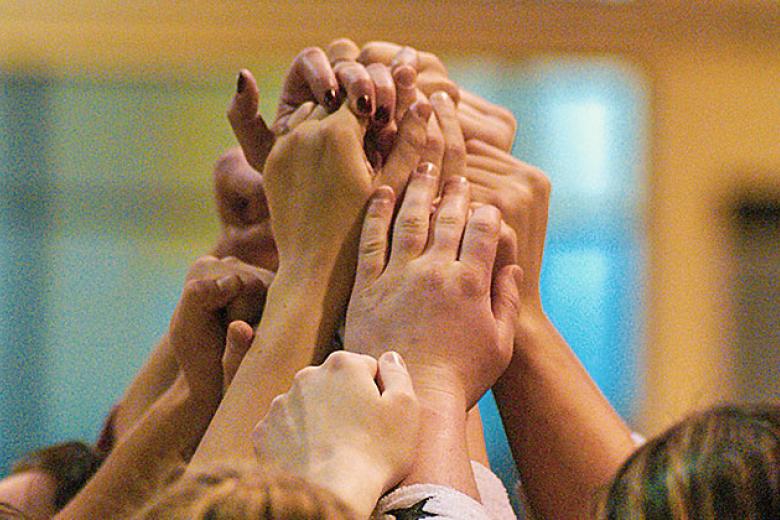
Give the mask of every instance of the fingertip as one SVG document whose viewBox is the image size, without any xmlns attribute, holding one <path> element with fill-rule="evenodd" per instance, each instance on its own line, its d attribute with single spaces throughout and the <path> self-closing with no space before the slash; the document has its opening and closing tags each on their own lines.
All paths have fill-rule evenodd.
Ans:
<svg viewBox="0 0 780 520">
<path fill-rule="evenodd" d="M 427 123 L 432 113 L 432 108 L 429 102 L 423 100 L 419 100 L 412 104 L 411 108 L 409 109 L 423 121 Z"/>
<path fill-rule="evenodd" d="M 407 367 L 405 362 L 400 354 L 394 351 L 389 351 L 383 353 L 378 360 L 381 366 L 388 366 L 397 367 L 407 371 Z"/>
</svg>

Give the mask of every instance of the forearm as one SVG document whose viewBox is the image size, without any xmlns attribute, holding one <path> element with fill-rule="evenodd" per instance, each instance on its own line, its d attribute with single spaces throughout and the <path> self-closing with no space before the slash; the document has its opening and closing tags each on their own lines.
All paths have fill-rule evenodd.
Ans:
<svg viewBox="0 0 780 520">
<path fill-rule="evenodd" d="M 553 325 L 541 313 L 537 318 L 529 321 L 526 334 L 515 340 L 524 342 L 516 350 L 511 365 L 493 389 L 514 457 L 520 471 L 524 490 L 532 508 L 544 518 L 587 518 L 592 510 L 591 503 L 598 489 L 606 484 L 633 448 L 629 429 L 607 401 Z"/>
<path fill-rule="evenodd" d="M 280 272 L 269 289 L 266 306 L 252 346 L 245 356 L 227 392 L 192 461 L 192 467 L 207 465 L 215 461 L 254 459 L 254 453 L 251 440 L 251 433 L 255 425 L 267 412 L 273 399 L 288 390 L 296 373 L 313 362 L 329 329 L 332 338 L 336 318 L 329 302 L 326 277 L 304 275 L 293 277 Z"/>
<path fill-rule="evenodd" d="M 436 484 L 449 487 L 480 501 L 469 457 L 466 423 L 467 418 L 465 396 L 437 390 L 431 390 L 418 382 L 424 380 L 410 368 L 421 408 L 419 441 L 416 459 L 410 472 L 400 485 L 423 484 Z"/>
<path fill-rule="evenodd" d="M 197 444 L 213 413 L 217 403 L 196 402 L 192 399 L 183 379 L 179 378 L 163 396 L 152 405 L 136 425 L 114 449 L 96 474 L 87 485 L 55 518 L 69 519 L 122 518 L 129 516 L 159 490 L 159 486 L 172 471 L 181 466 Z"/>
<path fill-rule="evenodd" d="M 161 337 L 153 351 L 141 369 L 137 373 L 119 401 L 113 421 L 114 445 L 127 434 L 155 401 L 171 386 L 178 373 L 178 366 L 166 334 Z"/>
</svg>

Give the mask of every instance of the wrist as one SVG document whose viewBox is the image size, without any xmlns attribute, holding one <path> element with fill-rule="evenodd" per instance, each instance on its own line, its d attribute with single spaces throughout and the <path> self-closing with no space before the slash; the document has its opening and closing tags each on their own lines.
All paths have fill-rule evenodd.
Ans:
<svg viewBox="0 0 780 520">
<path fill-rule="evenodd" d="M 349 453 L 337 452 L 331 459 L 310 470 L 308 474 L 302 476 L 308 481 L 331 492 L 356 513 L 356 518 L 369 518 L 384 490 L 386 481 L 389 477 L 382 474 L 375 464 L 365 458 L 363 453 L 353 451 Z"/>
</svg>

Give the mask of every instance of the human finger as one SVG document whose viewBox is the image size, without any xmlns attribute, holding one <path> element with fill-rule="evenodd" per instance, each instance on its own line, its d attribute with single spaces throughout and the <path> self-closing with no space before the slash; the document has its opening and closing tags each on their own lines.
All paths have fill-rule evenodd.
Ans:
<svg viewBox="0 0 780 520">
<path fill-rule="evenodd" d="M 490 278 L 495 260 L 499 236 L 501 217 L 499 210 L 491 205 L 483 205 L 475 209 L 467 221 L 462 242 L 459 260 L 468 266 L 477 270 L 479 274 Z"/>
<path fill-rule="evenodd" d="M 392 220 L 395 198 L 394 194 L 391 188 L 387 186 L 380 186 L 371 197 L 368 204 L 361 234 L 355 280 L 356 289 L 364 287 L 369 285 L 380 276 L 384 269 L 386 262 L 390 226 Z"/>
<path fill-rule="evenodd" d="M 430 214 L 432 202 L 438 191 L 438 170 L 432 163 L 421 163 L 411 176 L 393 227 L 392 248 L 388 269 L 395 264 L 403 264 L 419 256 L 425 249 L 428 239 Z"/>
<path fill-rule="evenodd" d="M 363 65 L 353 61 L 340 61 L 334 65 L 334 70 L 339 83 L 345 91 L 347 96 L 347 101 L 352 111 L 358 116 L 367 117 L 374 114 L 376 98 L 374 84 L 370 74 Z"/>
<path fill-rule="evenodd" d="M 287 120 L 286 127 L 282 132 L 287 133 L 295 129 L 299 124 L 308 119 L 310 115 L 314 110 L 317 105 L 312 101 L 308 101 L 299 106 L 290 116 Z"/>
<path fill-rule="evenodd" d="M 387 126 L 395 118 L 396 96 L 396 90 L 393 78 L 388 67 L 381 64 L 371 64 L 365 67 L 374 84 L 375 100 L 375 109 L 373 118 L 374 126 L 380 128 Z"/>
<path fill-rule="evenodd" d="M 376 185 L 387 184 L 397 193 L 402 192 L 410 173 L 416 168 L 420 161 L 421 153 L 426 141 L 426 126 L 431 114 L 431 108 L 429 104 L 424 102 L 415 102 L 400 122 L 394 145 L 375 181 Z"/>
<path fill-rule="evenodd" d="M 384 400 L 395 400 L 399 398 L 403 398 L 412 402 L 416 402 L 416 396 L 410 375 L 403 359 L 397 352 L 391 351 L 383 353 L 379 358 L 378 363 L 377 384 Z"/>
<path fill-rule="evenodd" d="M 511 150 L 515 136 L 516 126 L 509 126 L 496 119 L 477 115 L 470 112 L 468 108 L 462 109 L 459 105 L 458 110 L 458 118 L 462 128 L 465 139 L 477 139 L 495 146 L 504 151 L 508 152 Z"/>
<path fill-rule="evenodd" d="M 216 162 L 213 171 L 213 177 L 216 205 L 223 226 L 245 226 L 262 222 L 268 219 L 269 213 L 267 202 L 263 186 L 262 175 L 248 163 L 241 148 L 235 147 L 226 151 Z"/>
<path fill-rule="evenodd" d="M 226 391 L 233 379 L 245 355 L 251 346 L 254 333 L 251 326 L 242 320 L 237 320 L 230 323 L 227 330 L 226 339 L 226 344 L 222 359 L 223 375 L 224 384 L 223 389 Z"/>
<path fill-rule="evenodd" d="M 445 145 L 444 137 L 438 121 L 435 117 L 431 117 L 428 122 L 426 129 L 426 140 L 425 145 L 421 151 L 420 160 L 430 162 L 441 168 Z M 418 92 L 418 97 L 427 100 L 422 93 Z"/>
<path fill-rule="evenodd" d="M 497 275 L 491 298 L 491 304 L 499 338 L 498 345 L 501 352 L 506 356 L 508 361 L 511 356 L 515 330 L 515 325 L 519 314 L 520 306 L 519 287 L 522 282 L 523 272 L 518 265 L 508 265 L 501 269 Z"/>
<path fill-rule="evenodd" d="M 469 184 L 465 178 L 456 175 L 445 182 L 441 199 L 432 219 L 430 237 L 427 253 L 439 259 L 446 261 L 453 261 L 457 259 L 469 209 Z"/>
<path fill-rule="evenodd" d="M 465 175 L 466 163 L 466 148 L 460 125 L 457 118 L 456 107 L 449 95 L 443 91 L 437 91 L 429 98 L 443 136 L 444 145 L 442 161 L 442 179 L 445 180 L 452 176 L 457 175 L 461 176 Z"/>
<path fill-rule="evenodd" d="M 473 109 L 475 113 L 480 113 L 500 120 L 508 126 L 516 130 L 517 124 L 515 116 L 506 108 L 488 101 L 480 96 L 466 90 L 460 88 L 460 94 L 461 102 L 458 107 L 462 106 L 467 109 Z"/>
<path fill-rule="evenodd" d="M 338 81 L 328 59 L 323 50 L 317 47 L 308 47 L 299 53 L 294 60 L 285 78 L 274 124 L 274 131 L 280 125 L 286 124 L 286 120 L 303 102 L 315 100 L 320 104 L 328 107 L 331 111 L 338 108 Z"/>
<path fill-rule="evenodd" d="M 243 69 L 239 73 L 237 79 L 236 92 L 227 111 L 227 116 L 232 129 L 250 165 L 261 172 L 275 139 L 274 135 L 258 112 L 259 100 L 259 93 L 255 78 L 248 70 Z"/>
<path fill-rule="evenodd" d="M 332 41 L 326 48 L 326 54 L 331 64 L 334 65 L 341 61 L 357 61 L 360 54 L 360 48 L 351 40 L 347 38 L 339 38 Z"/>
<path fill-rule="evenodd" d="M 408 109 L 417 99 L 416 79 L 417 73 L 413 67 L 406 65 L 394 67 L 392 72 L 393 80 L 395 84 L 396 96 L 395 118 L 399 120 L 402 118 Z"/>
<path fill-rule="evenodd" d="M 394 43 L 382 41 L 369 41 L 360 50 L 357 60 L 365 65 L 373 63 L 381 63 L 390 67 L 394 58 L 403 47 Z"/>
</svg>

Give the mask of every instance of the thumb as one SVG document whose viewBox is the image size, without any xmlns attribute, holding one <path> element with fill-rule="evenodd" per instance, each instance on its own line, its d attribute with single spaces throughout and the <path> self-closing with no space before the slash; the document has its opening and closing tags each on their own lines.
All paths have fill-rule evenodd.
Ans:
<svg viewBox="0 0 780 520">
<path fill-rule="evenodd" d="M 505 266 L 497 273 L 492 300 L 493 313 L 497 324 L 499 344 L 501 348 L 511 353 L 513 346 L 515 326 L 519 311 L 519 295 L 518 286 L 522 281 L 523 270 L 515 264 Z"/>
<path fill-rule="evenodd" d="M 237 320 L 230 323 L 227 330 L 225 351 L 222 358 L 223 378 L 223 393 L 227 390 L 239 368 L 244 356 L 251 346 L 254 334 L 252 328 L 244 321 Z"/>
<path fill-rule="evenodd" d="M 269 214 L 263 183 L 262 175 L 251 166 L 240 148 L 236 147 L 228 150 L 218 159 L 214 167 L 213 174 L 217 208 L 223 224 L 242 226 L 260 222 L 268 218 Z"/>
<path fill-rule="evenodd" d="M 401 354 L 392 351 L 383 353 L 378 360 L 378 367 L 377 382 L 380 391 L 384 399 L 393 399 L 399 396 L 406 396 L 414 398 L 415 394 L 411 378 L 409 374 L 405 363 L 400 355 Z"/>
</svg>

